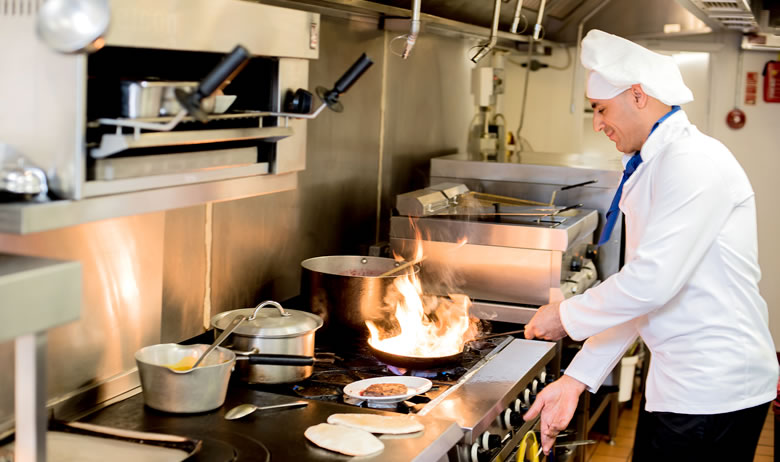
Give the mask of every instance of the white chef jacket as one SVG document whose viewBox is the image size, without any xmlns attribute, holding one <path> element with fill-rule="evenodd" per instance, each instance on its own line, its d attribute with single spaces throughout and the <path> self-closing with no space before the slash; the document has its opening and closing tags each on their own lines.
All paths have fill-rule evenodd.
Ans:
<svg viewBox="0 0 780 462">
<path fill-rule="evenodd" d="M 679 110 L 659 125 L 641 147 L 642 163 L 625 184 L 619 206 L 624 213 L 626 226 L 625 267 L 599 285 L 560 304 L 560 315 L 564 329 L 575 341 L 589 338 L 564 372 L 596 391 L 627 349 L 640 335 L 652 353 L 646 388 L 646 410 L 690 414 L 718 414 L 743 409 L 774 400 L 778 375 L 778 362 L 768 326 L 767 304 L 759 294 L 760 271 L 758 261 L 755 197 L 748 178 L 730 151 L 720 142 L 699 132 Z"/>
</svg>

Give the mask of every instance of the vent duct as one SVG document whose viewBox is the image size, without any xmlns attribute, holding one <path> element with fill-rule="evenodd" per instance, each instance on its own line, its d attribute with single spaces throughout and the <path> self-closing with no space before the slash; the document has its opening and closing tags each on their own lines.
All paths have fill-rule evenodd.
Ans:
<svg viewBox="0 0 780 462">
<path fill-rule="evenodd" d="M 759 26 L 755 16 L 751 8 L 751 0 L 745 0 L 715 1 L 708 0 L 678 0 L 678 2 L 693 12 L 704 16 L 721 28 L 730 30 L 734 30 L 746 33 L 752 33 L 759 30 Z"/>
<path fill-rule="evenodd" d="M 7 16 L 11 17 L 15 16 L 20 17 L 25 17 L 34 16 L 38 11 L 43 0 L 0 0 L 0 16 Z"/>
</svg>

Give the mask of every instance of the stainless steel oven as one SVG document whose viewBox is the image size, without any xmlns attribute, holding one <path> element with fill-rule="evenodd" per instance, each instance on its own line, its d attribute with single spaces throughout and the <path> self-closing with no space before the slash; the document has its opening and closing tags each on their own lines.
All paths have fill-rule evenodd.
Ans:
<svg viewBox="0 0 780 462">
<path fill-rule="evenodd" d="M 58 198 L 76 199 L 262 175 L 277 175 L 305 169 L 306 121 L 273 116 L 271 111 L 281 111 L 286 93 L 308 86 L 309 61 L 319 57 L 319 14 L 235 0 L 110 0 L 111 20 L 104 47 L 92 54 L 62 54 L 47 47 L 35 34 L 35 17 L 41 1 L 19 0 L 0 8 L 0 102 L 0 142 L 45 172 L 51 192 Z M 151 125 L 171 123 L 170 95 L 177 87 L 186 87 L 204 78 L 238 44 L 250 52 L 248 62 L 222 90 L 231 107 L 225 110 L 212 109 L 205 124 L 187 116 L 169 132 L 121 125 L 128 120 Z"/>
</svg>

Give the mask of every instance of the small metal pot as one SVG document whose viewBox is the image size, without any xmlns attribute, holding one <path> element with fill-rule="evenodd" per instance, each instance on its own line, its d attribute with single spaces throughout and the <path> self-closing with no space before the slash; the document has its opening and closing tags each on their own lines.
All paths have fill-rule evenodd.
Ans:
<svg viewBox="0 0 780 462">
<path fill-rule="evenodd" d="M 186 374 L 175 372 L 168 367 L 174 365 L 186 357 L 198 358 L 210 345 L 200 345 L 159 344 L 142 348 L 136 352 L 135 357 L 140 376 L 144 400 L 149 407 L 170 413 L 195 413 L 208 411 L 221 407 L 225 400 L 230 376 L 236 357 L 232 351 L 219 347 L 209 354 L 199 366 Z"/>
<path fill-rule="evenodd" d="M 294 310 L 286 310 L 275 301 L 266 301 L 253 308 L 239 309 L 221 313 L 211 318 L 211 326 L 215 328 L 217 335 L 225 329 L 236 314 L 249 317 L 233 333 L 227 341 L 236 353 L 248 355 L 253 353 L 306 356 L 314 357 L 315 331 L 323 325 L 322 319 L 315 314 Z M 313 365 L 282 365 L 252 364 L 248 361 L 239 361 L 237 365 L 237 374 L 242 380 L 252 383 L 272 384 L 297 382 L 308 378 L 313 372 Z M 272 308 L 273 310 L 261 310 L 264 308 Z"/>
</svg>

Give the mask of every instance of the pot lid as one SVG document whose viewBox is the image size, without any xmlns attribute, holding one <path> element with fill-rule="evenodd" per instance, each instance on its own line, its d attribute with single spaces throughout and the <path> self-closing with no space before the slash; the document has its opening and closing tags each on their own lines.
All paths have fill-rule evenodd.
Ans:
<svg viewBox="0 0 780 462">
<path fill-rule="evenodd" d="M 253 308 L 238 309 L 221 313 L 213 317 L 211 321 L 211 326 L 224 331 L 235 316 L 242 315 L 248 317 L 232 333 L 251 337 L 272 338 L 279 338 L 300 336 L 318 329 L 323 325 L 323 320 L 315 314 L 302 311 L 285 309 L 275 302 L 271 301 L 266 301 Z"/>
</svg>

